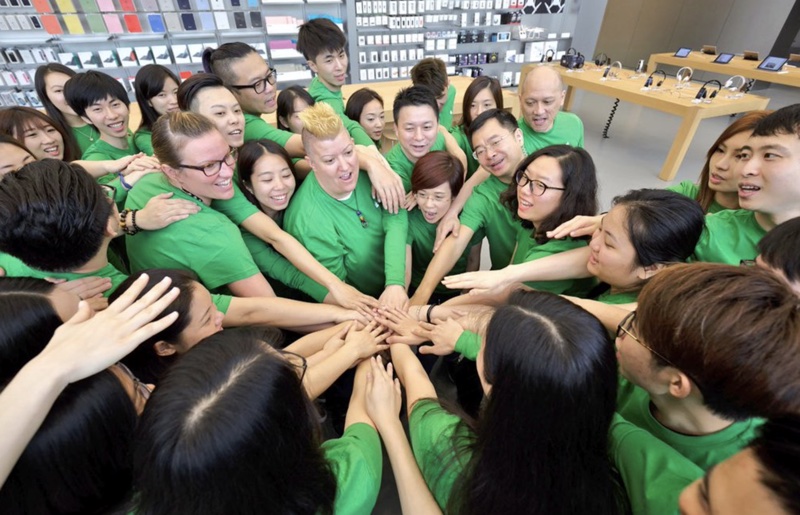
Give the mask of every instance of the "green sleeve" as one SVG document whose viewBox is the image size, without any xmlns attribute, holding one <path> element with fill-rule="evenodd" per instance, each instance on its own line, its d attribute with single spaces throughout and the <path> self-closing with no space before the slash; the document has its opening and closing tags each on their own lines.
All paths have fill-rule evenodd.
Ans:
<svg viewBox="0 0 800 515">
<path fill-rule="evenodd" d="M 476 361 L 481 344 L 481 337 L 477 333 L 466 330 L 459 336 L 455 346 L 455 351 L 460 353 L 466 358 L 472 361 Z"/>
<path fill-rule="evenodd" d="M 289 261 L 272 247 L 248 232 L 243 231 L 242 236 L 256 264 L 263 274 L 275 279 L 292 288 L 302 291 L 318 302 L 323 302 L 328 293 L 328 289 L 317 283 L 301 272 Z"/>
<path fill-rule="evenodd" d="M 584 126 L 582 121 L 578 116 L 579 133 L 579 137 L 577 146 L 581 148 L 584 148 L 584 131 L 585 133 Z"/>
<path fill-rule="evenodd" d="M 322 449 L 332 469 L 337 481 L 337 492 L 333 511 L 338 515 L 358 515 L 371 513 L 376 503 L 381 484 L 383 463 L 381 441 L 375 428 L 363 423 L 358 423 L 348 426 L 341 438 L 326 441 L 322 445 Z"/>
<path fill-rule="evenodd" d="M 405 286 L 406 244 L 408 232 L 408 215 L 406 209 L 400 209 L 397 214 L 392 214 L 384 210 L 382 220 L 385 233 L 384 248 L 384 254 L 385 286 L 396 285 Z"/>
<path fill-rule="evenodd" d="M 219 311 L 226 314 L 230 306 L 231 301 L 232 297 L 228 295 L 215 294 L 211 294 L 212 301 Z"/>
<path fill-rule="evenodd" d="M 103 161 L 113 159 L 105 153 L 98 151 L 94 151 L 90 149 L 83 154 L 81 160 L 88 161 Z"/>
<path fill-rule="evenodd" d="M 473 150 L 469 141 L 464 131 L 462 126 L 458 125 L 453 127 L 450 132 L 455 139 L 459 146 L 465 153 L 467 160 L 467 177 L 470 178 L 479 167 L 479 164 L 473 155 Z"/>
<path fill-rule="evenodd" d="M 452 126 L 454 106 L 455 105 L 456 89 L 451 83 L 448 88 L 448 98 L 445 104 L 443 105 L 439 115 L 439 123 L 448 130 L 450 130 Z"/>
<path fill-rule="evenodd" d="M 231 199 L 219 200 L 212 200 L 211 208 L 222 213 L 230 219 L 235 225 L 240 225 L 249 217 L 259 212 L 259 209 L 248 200 L 241 191 L 237 183 L 234 180 L 234 194 Z"/>
<path fill-rule="evenodd" d="M 151 136 L 151 132 L 146 130 L 138 130 L 134 135 L 134 143 L 137 149 L 142 152 L 149 156 L 154 156 L 154 151 L 152 145 Z"/>
<path fill-rule="evenodd" d="M 115 190 L 114 200 L 119 210 L 123 209 L 128 195 L 128 190 L 123 187 L 117 174 L 108 174 L 99 178 L 98 181 L 101 184 L 105 184 L 111 186 L 116 189 Z"/>
<path fill-rule="evenodd" d="M 245 141 L 261 139 L 268 139 L 273 141 L 284 147 L 293 135 L 291 132 L 281 130 L 269 125 L 266 121 L 259 117 L 247 115 L 245 130 Z"/>
<path fill-rule="evenodd" d="M 691 181 L 682 181 L 678 184 L 672 185 L 666 188 L 668 191 L 672 191 L 693 199 L 696 199 L 699 192 L 699 188 L 698 185 Z"/>
<path fill-rule="evenodd" d="M 346 129 L 357 145 L 370 146 L 375 146 L 375 142 L 371 139 L 361 125 L 357 122 L 352 120 L 342 113 L 340 116 Z"/>
<path fill-rule="evenodd" d="M 632 513 L 646 515 L 674 515 L 677 511 L 679 494 L 691 483 L 702 476 L 704 471 L 671 447 L 648 432 L 628 422 L 620 414 L 615 414 L 609 433 L 609 454 L 621 476 L 630 501 Z"/>
</svg>

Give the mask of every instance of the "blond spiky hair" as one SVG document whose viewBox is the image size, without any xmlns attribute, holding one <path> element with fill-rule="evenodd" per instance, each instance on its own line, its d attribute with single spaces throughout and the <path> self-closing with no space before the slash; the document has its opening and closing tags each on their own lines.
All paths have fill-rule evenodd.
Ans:
<svg viewBox="0 0 800 515">
<path fill-rule="evenodd" d="M 341 119 L 331 106 L 324 102 L 318 102 L 297 114 L 303 123 L 303 134 L 304 144 L 307 134 L 317 139 L 331 139 L 337 137 L 344 127 Z"/>
</svg>

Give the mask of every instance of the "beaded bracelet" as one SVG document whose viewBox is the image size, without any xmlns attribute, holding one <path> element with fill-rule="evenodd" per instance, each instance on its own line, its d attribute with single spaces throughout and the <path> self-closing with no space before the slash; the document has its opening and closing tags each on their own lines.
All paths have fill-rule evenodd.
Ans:
<svg viewBox="0 0 800 515">
<path fill-rule="evenodd" d="M 131 210 L 125 209 L 120 212 L 120 216 L 119 221 L 120 227 L 125 234 L 130 235 L 134 235 L 142 230 L 136 225 L 136 214 L 137 210 Z M 131 227 L 127 225 L 127 216 L 130 212 L 132 219 Z"/>
</svg>

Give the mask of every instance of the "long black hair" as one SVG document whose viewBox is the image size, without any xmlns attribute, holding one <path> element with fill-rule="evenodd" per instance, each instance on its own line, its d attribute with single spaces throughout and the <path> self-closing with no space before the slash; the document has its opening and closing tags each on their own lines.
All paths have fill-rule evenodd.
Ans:
<svg viewBox="0 0 800 515">
<path fill-rule="evenodd" d="M 176 74 L 169 69 L 161 65 L 153 64 L 148 64 L 139 69 L 135 78 L 135 93 L 137 102 L 141 112 L 141 122 L 138 129 L 150 130 L 160 115 L 149 102 L 154 97 L 158 95 L 163 89 L 167 79 L 172 79 L 176 85 L 180 85 L 180 80 Z"/>
<path fill-rule="evenodd" d="M 56 128 L 65 135 L 64 143 L 65 147 L 65 156 L 78 156 L 76 159 L 83 155 L 76 139 L 73 134 L 72 130 L 64 115 L 54 104 L 47 94 L 46 83 L 46 77 L 51 73 L 60 73 L 72 78 L 77 72 L 66 66 L 60 63 L 48 63 L 39 66 L 36 70 L 34 78 L 34 84 L 35 90 L 49 118 L 53 120 Z"/>
<path fill-rule="evenodd" d="M 263 156 L 267 154 L 271 154 L 282 158 L 286 163 L 293 176 L 296 178 L 296 172 L 291 158 L 285 148 L 271 140 L 265 139 L 247 141 L 239 151 L 237 163 L 238 177 L 238 183 L 241 190 L 245 197 L 253 204 L 260 207 L 259 201 L 250 190 L 252 186 L 252 176 L 256 162 Z"/>
</svg>

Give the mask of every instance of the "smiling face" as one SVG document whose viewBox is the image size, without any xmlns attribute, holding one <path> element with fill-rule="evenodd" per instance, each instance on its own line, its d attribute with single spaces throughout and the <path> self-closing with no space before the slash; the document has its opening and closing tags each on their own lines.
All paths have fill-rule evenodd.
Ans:
<svg viewBox="0 0 800 515">
<path fill-rule="evenodd" d="M 244 128 L 245 122 L 242 110 L 234 95 L 227 88 L 219 87 L 201 89 L 192 102 L 191 110 L 211 120 L 225 139 L 228 146 L 235 148 L 241 147 L 244 142 Z"/>
<path fill-rule="evenodd" d="M 185 353 L 205 338 L 214 334 L 222 330 L 222 323 L 224 318 L 224 314 L 218 310 L 212 299 L 208 290 L 200 284 L 195 282 L 192 289 L 192 300 L 189 315 L 190 320 L 186 328 L 181 332 L 179 344 L 175 346 L 176 352 L 180 354 Z"/>
<path fill-rule="evenodd" d="M 109 96 L 92 104 L 87 107 L 85 113 L 83 120 L 95 126 L 101 134 L 101 139 L 110 143 L 116 140 L 125 140 L 128 131 L 129 111 L 128 107 L 123 101 Z"/>
<path fill-rule="evenodd" d="M 751 135 L 751 131 L 746 131 L 737 134 L 726 140 L 715 149 L 709 160 L 709 174 L 708 185 L 711 190 L 726 193 L 738 192 L 738 187 L 740 168 L 743 164 L 739 157 L 743 148 L 748 141 Z"/>
<path fill-rule="evenodd" d="M 752 136 L 743 150 L 746 157 L 739 178 L 739 201 L 742 208 L 770 215 L 776 224 L 794 217 L 800 216 L 800 138 L 793 134 L 778 134 L 770 136 Z"/>
<path fill-rule="evenodd" d="M 361 115 L 358 121 L 372 140 L 377 141 L 381 139 L 385 123 L 385 115 L 384 106 L 376 98 L 365 104 L 362 110 Z"/>
<path fill-rule="evenodd" d="M 541 156 L 530 163 L 523 173 L 529 182 L 523 186 L 517 186 L 518 214 L 519 218 L 532 222 L 537 227 L 560 207 L 564 192 L 552 188 L 563 188 L 563 175 L 560 164 L 556 158 L 549 156 Z M 548 187 L 541 196 L 536 196 L 533 191 L 537 189 L 536 180 Z"/>
<path fill-rule="evenodd" d="M 403 152 L 411 162 L 415 162 L 420 158 L 429 153 L 438 135 L 438 120 L 432 107 L 428 105 L 408 105 L 399 110 L 397 124 L 397 136 Z"/>
<path fill-rule="evenodd" d="M 273 113 L 277 108 L 277 84 L 273 85 L 266 82 L 264 91 L 257 94 L 253 88 L 237 89 L 235 91 L 240 104 L 244 112 L 257 115 Z M 234 77 L 234 85 L 250 85 L 267 77 L 270 72 L 268 65 L 260 55 L 254 52 L 234 62 L 230 67 Z"/>
<path fill-rule="evenodd" d="M 340 199 L 346 198 L 356 187 L 359 173 L 358 162 L 358 157 L 355 151 L 353 140 L 343 128 L 337 136 L 331 139 L 319 139 L 309 135 L 305 135 L 307 142 L 306 148 L 307 158 L 315 174 L 317 180 L 324 191 L 333 198 Z"/>
<path fill-rule="evenodd" d="M 415 197 L 417 201 L 417 207 L 423 215 L 424 219 L 431 224 L 436 224 L 444 217 L 451 205 L 453 196 L 449 183 L 445 182 L 433 188 L 422 189 L 415 192 Z"/>
<path fill-rule="evenodd" d="M 1 177 L 8 173 L 15 172 L 27 164 L 36 160 L 34 156 L 27 152 L 23 149 L 15 145 L 7 143 L 0 143 L 0 177 Z"/>
<path fill-rule="evenodd" d="M 70 78 L 68 75 L 57 72 L 51 72 L 45 76 L 45 89 L 47 96 L 59 111 L 68 115 L 77 116 L 76 114 L 68 104 L 65 99 L 63 91 L 64 89 L 64 85 Z"/>
<path fill-rule="evenodd" d="M 472 147 L 477 155 L 477 160 L 481 166 L 503 182 L 509 185 L 512 181 L 514 171 L 522 159 L 523 151 L 522 135 L 519 129 L 510 131 L 495 119 L 490 119 L 472 134 Z"/>
<path fill-rule="evenodd" d="M 296 187 L 296 182 L 288 163 L 281 156 L 265 152 L 255 163 L 248 190 L 255 196 L 265 213 L 272 215 L 287 208 Z"/>
<path fill-rule="evenodd" d="M 489 88 L 484 88 L 477 93 L 473 99 L 469 107 L 470 119 L 474 120 L 483 112 L 487 110 L 497 108 L 497 106 L 493 94 Z"/>
<path fill-rule="evenodd" d="M 173 79 L 168 77 L 165 81 L 162 90 L 153 97 L 148 100 L 149 105 L 160 115 L 167 113 L 173 112 L 178 110 L 177 93 L 178 85 Z"/>
<path fill-rule="evenodd" d="M 520 91 L 520 102 L 522 113 L 527 124 L 536 132 L 547 132 L 552 129 L 556 116 L 564 102 L 565 94 L 557 72 L 547 67 L 539 67 L 529 72 Z"/>
<path fill-rule="evenodd" d="M 232 181 L 234 168 L 226 163 L 222 163 L 218 172 L 210 176 L 206 176 L 203 171 L 185 167 L 190 166 L 204 167 L 223 160 L 229 157 L 231 149 L 223 137 L 216 129 L 197 138 L 191 139 L 185 139 L 179 144 L 182 167 L 173 168 L 163 164 L 163 171 L 169 178 L 172 184 L 189 192 L 201 198 L 208 205 L 212 199 L 229 199 L 233 197 L 234 191 Z"/>
<path fill-rule="evenodd" d="M 63 159 L 64 151 L 64 145 L 63 138 L 59 132 L 52 125 L 36 122 L 28 125 L 21 135 L 15 135 L 17 140 L 21 140 L 26 147 L 30 150 L 37 159 L 53 158 L 54 159 Z"/>
<path fill-rule="evenodd" d="M 590 244 L 591 253 L 586 267 L 590 273 L 611 286 L 612 291 L 624 290 L 636 287 L 646 276 L 644 268 L 637 264 L 636 253 L 628 233 L 626 210 L 624 206 L 616 205 L 603 217 L 600 228 L 596 230 L 592 237 Z"/>
<path fill-rule="evenodd" d="M 310 69 L 317 74 L 319 78 L 328 89 L 335 91 L 339 90 L 346 82 L 349 60 L 347 54 L 343 48 L 336 51 L 326 50 L 317 56 L 316 59 L 307 61 Z"/>
</svg>

